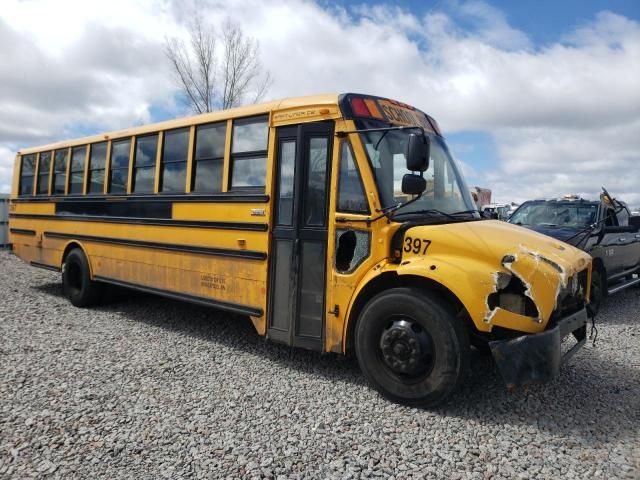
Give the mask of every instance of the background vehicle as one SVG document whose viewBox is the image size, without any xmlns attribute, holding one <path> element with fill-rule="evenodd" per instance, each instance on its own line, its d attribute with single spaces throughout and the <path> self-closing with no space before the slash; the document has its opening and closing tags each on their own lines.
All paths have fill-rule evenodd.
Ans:
<svg viewBox="0 0 640 480">
<path fill-rule="evenodd" d="M 483 213 L 484 218 L 489 218 L 506 221 L 509 217 L 511 212 L 510 209 L 510 205 L 506 204 L 489 204 L 483 205 L 480 209 L 482 215 Z"/>
<path fill-rule="evenodd" d="M 85 308 L 99 301 L 103 284 L 109 283 L 249 315 L 258 333 L 280 343 L 321 351 L 343 353 L 354 350 L 366 378 L 388 398 L 413 405 L 438 405 L 463 381 L 471 342 L 489 343 L 506 382 L 512 385 L 554 377 L 564 360 L 586 341 L 586 298 L 591 259 L 578 249 L 566 248 L 544 236 L 502 222 L 481 221 L 462 176 L 433 118 L 406 104 L 378 97 L 347 94 L 288 99 L 197 116 L 20 151 L 16 158 L 9 228 L 16 255 L 35 266 L 62 272 L 64 291 L 74 305 Z M 559 339 L 573 333 L 576 345 L 562 358 Z"/>
<path fill-rule="evenodd" d="M 611 198 L 605 189 L 599 201 L 588 201 L 575 196 L 569 196 L 556 200 L 540 200 L 524 202 L 508 221 L 511 223 L 523 226 L 566 242 L 584 250 L 594 258 L 592 275 L 591 300 L 591 309 L 596 312 L 605 296 L 640 283 L 640 219 L 631 216 L 626 203 Z"/>
<path fill-rule="evenodd" d="M 491 199 L 492 193 L 491 189 L 476 186 L 470 188 L 470 192 L 473 200 L 479 211 L 482 205 L 491 204 Z"/>
</svg>

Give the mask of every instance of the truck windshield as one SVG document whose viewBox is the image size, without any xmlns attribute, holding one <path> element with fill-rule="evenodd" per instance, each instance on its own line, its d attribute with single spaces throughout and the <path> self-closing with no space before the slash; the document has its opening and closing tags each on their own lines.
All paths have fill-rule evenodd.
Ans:
<svg viewBox="0 0 640 480">
<path fill-rule="evenodd" d="M 533 202 L 523 204 L 512 216 L 509 220 L 510 223 L 527 226 L 541 226 L 556 227 L 583 228 L 594 223 L 597 218 L 598 204 L 594 203 L 584 203 L 580 204 L 572 203 L 546 202 Z"/>
<path fill-rule="evenodd" d="M 427 215 L 444 217 L 450 219 L 455 214 L 455 219 L 480 218 L 465 183 L 442 138 L 434 134 L 428 134 L 430 141 L 430 160 L 428 170 L 423 173 L 427 183 L 426 190 L 418 200 L 397 211 L 393 217 L 403 217 Z M 407 173 L 405 154 L 410 130 L 388 130 L 372 132 L 360 132 L 361 138 L 373 170 L 383 208 L 388 208 L 411 199 L 410 195 L 401 192 L 402 177 Z M 358 126 L 359 129 L 381 128 L 379 123 L 361 121 Z"/>
</svg>

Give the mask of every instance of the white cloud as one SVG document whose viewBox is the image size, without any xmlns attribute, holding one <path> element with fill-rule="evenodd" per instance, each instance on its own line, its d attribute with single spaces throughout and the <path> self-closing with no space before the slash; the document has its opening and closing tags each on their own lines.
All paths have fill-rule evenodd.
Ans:
<svg viewBox="0 0 640 480">
<path fill-rule="evenodd" d="M 594 196 L 602 182 L 639 204 L 640 183 L 637 178 L 640 96 L 640 24 L 610 12 L 601 12 L 590 22 L 570 31 L 557 43 L 537 48 L 526 34 L 510 26 L 503 12 L 483 2 L 453 2 L 456 18 L 434 10 L 422 18 L 391 5 L 364 6 L 350 10 L 321 6 L 310 1 L 286 0 L 278 2 L 213 0 L 205 3 L 204 17 L 215 23 L 230 17 L 260 41 L 263 62 L 274 78 L 270 98 L 334 91 L 363 91 L 408 102 L 434 115 L 446 132 L 472 130 L 488 132 L 496 141 L 497 166 L 494 172 L 481 172 L 458 152 L 467 169 L 506 200 L 553 195 L 579 190 Z M 89 121 L 98 128 L 118 128 L 149 120 L 149 106 L 161 103 L 169 106 L 174 93 L 162 50 L 165 35 L 180 35 L 194 10 L 180 1 L 148 0 L 136 2 L 63 2 L 23 2 L 8 0 L 0 12 L 0 35 L 2 39 L 0 85 L 0 167 L 14 161 L 2 152 L 64 136 L 71 128 Z M 10 181 L 0 169 L 0 189 L 6 190 Z M 473 28 L 464 30 L 455 18 L 462 19 Z M 72 21 L 64 23 L 62 15 L 71 12 Z M 58 30 L 47 27 L 54 23 L 66 26 Z"/>
<path fill-rule="evenodd" d="M 462 3 L 456 2 L 460 14 L 469 18 L 476 24 L 477 28 L 475 35 L 484 42 L 493 46 L 507 50 L 514 50 L 531 49 L 533 45 L 531 41 L 525 33 L 511 27 L 508 23 L 505 14 L 498 9 L 482 1 L 470 1 Z"/>
<path fill-rule="evenodd" d="M 583 130 L 542 128 L 500 130 L 495 134 L 499 149 L 498 153 L 502 161 L 500 171 L 487 173 L 486 180 L 493 185 L 502 201 L 516 200 L 521 201 L 534 196 L 539 198 L 556 197 L 566 193 L 574 193 L 594 199 L 602 186 L 606 187 L 613 195 L 634 205 L 640 205 L 640 134 L 640 119 L 627 125 L 598 129 L 586 134 Z"/>
</svg>

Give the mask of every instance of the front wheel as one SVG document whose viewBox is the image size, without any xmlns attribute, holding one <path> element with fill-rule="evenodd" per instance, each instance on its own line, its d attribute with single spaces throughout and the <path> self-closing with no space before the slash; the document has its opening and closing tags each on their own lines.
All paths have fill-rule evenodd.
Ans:
<svg viewBox="0 0 640 480">
<path fill-rule="evenodd" d="M 355 343 L 356 353 L 360 367 L 367 378 L 384 396 L 396 402 L 413 406 L 430 407 L 440 404 L 452 393 L 461 382 L 467 367 L 470 349 L 468 335 L 465 329 L 448 308 L 428 292 L 410 288 L 396 288 L 378 295 L 368 302 L 357 321 Z"/>
</svg>

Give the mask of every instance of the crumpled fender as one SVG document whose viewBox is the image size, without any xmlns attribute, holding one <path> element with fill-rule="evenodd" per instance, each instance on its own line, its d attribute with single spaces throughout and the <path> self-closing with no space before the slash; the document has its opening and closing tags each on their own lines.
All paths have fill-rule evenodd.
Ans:
<svg viewBox="0 0 640 480">
<path fill-rule="evenodd" d="M 507 272 L 506 268 L 498 268 L 481 260 L 442 255 L 444 256 L 414 257 L 402 262 L 397 269 L 398 275 L 414 275 L 430 279 L 442 285 L 454 294 L 467 310 L 471 319 L 478 330 L 488 332 L 496 325 L 528 333 L 535 333 L 543 330 L 550 315 L 553 310 L 553 306 L 540 308 L 542 322 L 498 308 L 491 310 L 488 305 L 488 296 L 497 291 L 496 282 L 496 273 L 500 271 Z M 532 293 L 532 298 L 538 307 L 537 296 L 540 290 L 545 290 L 549 295 L 540 294 L 541 297 L 551 297 L 558 286 L 554 284 L 536 288 L 536 293 Z M 529 279 L 533 274 L 529 271 L 530 265 L 518 265 L 523 271 L 527 272 Z M 556 274 L 556 281 L 560 280 Z"/>
<path fill-rule="evenodd" d="M 349 314 L 355 300 L 363 288 L 373 279 L 386 272 L 394 272 L 399 275 L 409 275 L 421 277 L 434 281 L 452 292 L 465 307 L 478 331 L 490 332 L 493 326 L 499 326 L 527 333 L 535 333 L 543 331 L 555 307 L 555 303 L 559 289 L 565 286 L 566 279 L 575 272 L 560 271 L 563 267 L 521 247 L 510 254 L 512 262 L 496 265 L 481 259 L 442 254 L 410 257 L 402 261 L 399 265 L 382 261 L 372 268 L 362 279 L 358 288 L 354 293 L 349 309 Z M 490 309 L 487 301 L 490 294 L 496 292 L 497 272 L 509 272 L 519 277 L 528 288 L 526 293 L 535 303 L 539 313 L 538 318 L 527 317 L 499 308 Z M 348 327 L 345 321 L 345 333 Z"/>
</svg>

